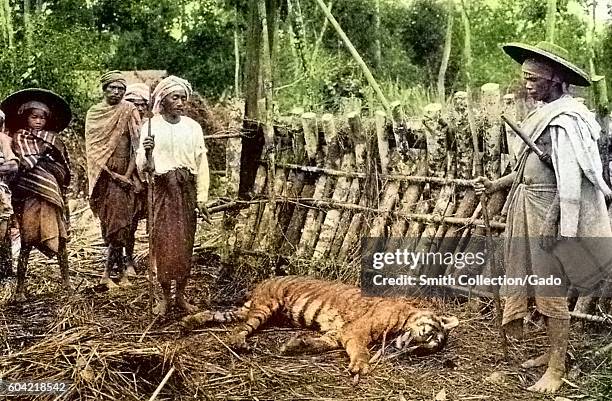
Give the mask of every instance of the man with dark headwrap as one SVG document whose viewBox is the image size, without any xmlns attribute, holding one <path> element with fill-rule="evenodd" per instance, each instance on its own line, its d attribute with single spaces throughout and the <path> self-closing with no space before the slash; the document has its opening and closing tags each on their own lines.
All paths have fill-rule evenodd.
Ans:
<svg viewBox="0 0 612 401">
<path fill-rule="evenodd" d="M 587 74 L 568 60 L 567 51 L 553 44 L 542 42 L 535 46 L 516 43 L 504 45 L 503 50 L 521 65 L 527 93 L 533 100 L 543 104 L 528 115 L 522 123 L 522 129 L 547 157 L 537 155 L 533 148 L 524 143 L 518 148 L 518 162 L 512 173 L 492 182 L 482 177 L 476 180 L 476 191 L 489 193 L 512 186 L 503 213 L 507 214 L 504 251 L 505 274 L 512 278 L 534 277 L 539 278 L 555 277 L 561 285 L 541 285 L 505 286 L 506 301 L 503 313 L 503 327 L 510 336 L 522 337 L 523 319 L 528 313 L 528 297 L 533 297 L 537 309 L 545 318 L 550 346 L 550 350 L 537 358 L 526 361 L 522 366 L 528 368 L 547 365 L 546 373 L 528 390 L 545 393 L 552 393 L 559 389 L 563 382 L 570 321 L 567 298 L 568 287 L 579 288 L 589 296 L 609 277 L 609 267 L 612 231 L 604 198 L 612 197 L 612 192 L 603 179 L 602 166 L 597 144 L 601 129 L 592 112 L 568 94 L 568 85 L 589 86 L 590 80 Z"/>
<path fill-rule="evenodd" d="M 185 289 L 189 277 L 196 225 L 196 208 L 207 217 L 206 205 L 209 185 L 209 171 L 202 129 L 198 123 L 190 118 L 182 115 L 185 104 L 192 92 L 191 85 L 185 80 L 174 76 L 170 76 L 161 81 L 154 90 L 153 119 L 144 123 L 141 133 L 141 144 L 137 154 L 137 166 L 144 172 L 147 168 L 146 152 L 151 151 L 153 178 L 153 219 L 150 233 L 153 246 L 149 251 L 157 272 L 157 277 L 163 291 L 163 299 L 155 307 L 155 314 L 164 315 L 169 307 L 171 300 L 171 281 L 176 280 L 176 301 L 179 307 L 190 313 L 196 311 L 196 307 L 189 304 L 185 296 Z M 147 136 L 149 121 L 151 125 L 151 137 Z"/>
<path fill-rule="evenodd" d="M 126 89 L 126 82 L 120 72 L 112 71 L 103 75 L 100 80 L 105 99 L 90 108 L 86 115 L 85 133 L 90 203 L 93 213 L 99 217 L 103 239 L 108 247 L 107 259 L 101 283 L 111 287 L 115 286 L 110 277 L 112 268 L 115 264 L 120 275 L 121 284 L 129 285 L 128 276 L 135 274 L 131 258 L 134 244 L 133 224 L 135 213 L 135 202 L 134 181 L 138 180 L 135 164 L 135 154 L 139 141 L 140 115 L 133 104 L 122 99 Z"/>
</svg>

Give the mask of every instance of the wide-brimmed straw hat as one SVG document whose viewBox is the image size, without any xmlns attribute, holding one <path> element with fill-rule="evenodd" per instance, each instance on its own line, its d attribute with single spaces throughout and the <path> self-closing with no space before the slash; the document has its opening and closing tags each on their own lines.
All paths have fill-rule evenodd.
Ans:
<svg viewBox="0 0 612 401">
<path fill-rule="evenodd" d="M 67 102 L 60 96 L 49 90 L 38 88 L 29 88 L 15 92 L 9 96 L 0 103 L 0 108 L 6 115 L 6 126 L 11 132 L 21 128 L 23 116 L 19 114 L 19 110 L 22 105 L 28 102 L 35 101 L 43 103 L 50 109 L 50 115 L 44 129 L 59 132 L 65 129 L 70 123 L 72 116 L 71 110 Z"/>
<path fill-rule="evenodd" d="M 502 46 L 503 50 L 512 58 L 516 61 L 521 64 L 528 58 L 543 58 L 552 62 L 562 70 L 564 79 L 567 83 L 578 86 L 591 86 L 591 80 L 588 74 L 569 60 L 569 52 L 564 48 L 549 42 L 543 41 L 534 46 L 521 43 L 509 43 Z"/>
</svg>

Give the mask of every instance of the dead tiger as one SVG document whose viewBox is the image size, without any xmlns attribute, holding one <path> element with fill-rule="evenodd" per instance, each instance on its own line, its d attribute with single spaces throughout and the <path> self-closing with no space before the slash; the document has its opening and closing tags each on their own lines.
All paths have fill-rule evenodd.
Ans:
<svg viewBox="0 0 612 401">
<path fill-rule="evenodd" d="M 410 346 L 421 351 L 434 352 L 443 348 L 446 342 L 448 331 L 460 323 L 456 317 L 440 316 L 429 310 L 417 308 L 415 301 L 405 298 L 362 297 L 360 288 L 337 282 L 332 282 L 300 276 L 285 276 L 265 280 L 256 286 L 244 306 L 232 311 L 205 311 L 183 318 L 181 324 L 189 330 L 210 322 L 222 322 L 245 321 L 233 331 L 230 340 L 231 346 L 236 349 L 247 348 L 246 338 L 276 313 L 280 313 L 300 327 L 317 329 L 325 334 L 319 338 L 293 338 L 280 349 L 284 354 L 293 354 L 306 350 L 321 352 L 344 347 L 350 358 L 349 370 L 353 373 L 367 374 L 370 358 L 368 344 L 384 339 L 400 350 Z"/>
</svg>

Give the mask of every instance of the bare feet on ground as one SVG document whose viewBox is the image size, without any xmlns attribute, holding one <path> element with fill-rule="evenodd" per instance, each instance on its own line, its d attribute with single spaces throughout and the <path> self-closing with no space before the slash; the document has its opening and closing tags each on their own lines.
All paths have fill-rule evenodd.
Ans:
<svg viewBox="0 0 612 401">
<path fill-rule="evenodd" d="M 563 383 L 563 379 L 564 373 L 557 370 L 549 368 L 541 378 L 532 386 L 527 389 L 529 391 L 547 394 L 551 394 L 556 392 L 560 388 Z"/>
<path fill-rule="evenodd" d="M 123 275 L 122 276 L 119 283 L 120 286 L 123 287 L 131 286 L 131 282 L 129 281 L 127 273 Z"/>
<path fill-rule="evenodd" d="M 516 340 L 523 340 L 523 319 L 516 319 L 504 325 L 503 328 L 504 332 L 508 338 Z"/>
<path fill-rule="evenodd" d="M 195 313 L 198 311 L 198 307 L 187 302 L 185 298 L 181 296 L 177 296 L 177 300 L 176 301 L 178 306 L 183 309 L 186 313 L 191 314 Z"/>
<path fill-rule="evenodd" d="M 108 289 L 111 289 L 118 288 L 117 284 L 115 284 L 111 278 L 107 276 L 103 276 L 100 281 L 100 284 L 103 285 L 107 286 Z"/>
<path fill-rule="evenodd" d="M 550 358 L 550 354 L 547 352 L 538 357 L 530 359 L 521 364 L 521 367 L 526 369 L 543 366 L 548 364 Z"/>
<path fill-rule="evenodd" d="M 128 263 L 125 273 L 127 276 L 128 277 L 136 277 L 137 275 L 136 271 L 135 270 L 133 265 L 129 264 Z"/>
<path fill-rule="evenodd" d="M 153 309 L 153 314 L 157 315 L 158 316 L 163 316 L 166 314 L 168 305 L 166 301 L 161 299 Z"/>
</svg>

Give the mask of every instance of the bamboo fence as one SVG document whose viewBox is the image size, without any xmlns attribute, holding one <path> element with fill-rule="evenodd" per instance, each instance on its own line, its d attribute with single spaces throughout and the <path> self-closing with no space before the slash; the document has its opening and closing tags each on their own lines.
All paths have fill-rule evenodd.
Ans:
<svg viewBox="0 0 612 401">
<path fill-rule="evenodd" d="M 501 95 L 499 85 L 491 83 L 482 86 L 477 107 L 469 111 L 466 92 L 456 92 L 447 105 L 432 103 L 424 108 L 421 116 L 407 116 L 399 102 L 390 103 L 388 110 L 376 110 L 367 117 L 356 102 L 341 115 L 319 115 L 296 108 L 287 116 L 275 116 L 272 142 L 274 146 L 260 161 L 253 190 L 254 199 L 249 202 L 234 202 L 244 208 L 235 217 L 233 226 L 227 228 L 237 233 L 235 241 L 227 240 L 223 254 L 238 260 L 239 256 L 267 257 L 286 267 L 303 266 L 295 272 L 312 274 L 331 266 L 354 266 L 359 259 L 360 239 L 364 237 L 411 238 L 413 250 L 450 252 L 471 247 L 472 238 L 484 235 L 484 225 L 480 217 L 481 207 L 472 186 L 477 164 L 481 162 L 486 176 L 492 180 L 509 171 L 516 159 L 516 139 L 514 133 L 506 127 L 500 117 L 502 112 L 519 119 L 520 113 L 514 94 Z M 228 146 L 227 178 L 231 181 L 239 178 L 239 145 Z M 488 203 L 489 217 L 499 216 L 506 197 L 505 192 L 492 195 Z M 474 149 L 469 119 L 475 120 L 479 146 L 478 153 Z M 492 228 L 498 233 L 504 228 L 504 224 L 493 219 Z M 449 272 L 450 266 L 439 266 L 439 273 Z M 237 188 L 237 183 L 228 182 L 231 188 Z"/>
</svg>

